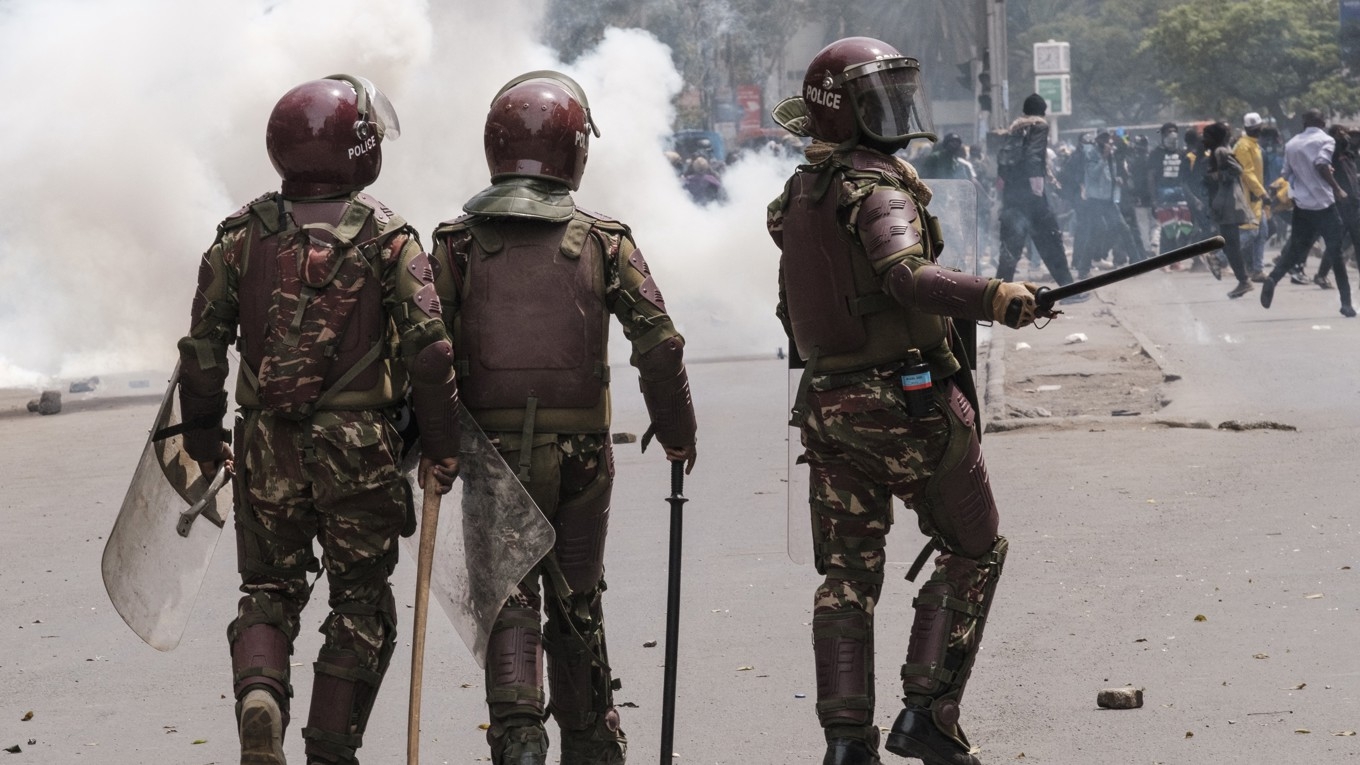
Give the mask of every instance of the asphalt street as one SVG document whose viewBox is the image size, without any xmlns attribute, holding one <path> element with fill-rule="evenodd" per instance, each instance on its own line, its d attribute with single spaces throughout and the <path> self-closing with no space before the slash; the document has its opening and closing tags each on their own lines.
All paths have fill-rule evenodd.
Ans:
<svg viewBox="0 0 1360 765">
<path fill-rule="evenodd" d="M 1360 750 L 1360 660 L 1357 656 L 1357 455 L 1360 451 L 1360 323 L 1339 316 L 1335 292 L 1282 285 L 1269 312 L 1252 295 L 1233 302 L 1207 273 L 1158 273 L 1102 290 L 1043 330 L 990 330 L 981 383 L 996 396 L 1005 392 L 988 377 L 1019 379 L 1031 366 L 1082 350 L 1064 341 L 1073 332 L 1098 331 L 1147 354 L 1164 371 L 1159 410 L 1112 418 L 1107 411 L 1037 420 L 985 436 L 983 445 L 1011 551 L 964 707 L 964 726 L 985 763 L 1353 763 Z M 225 627 L 234 613 L 236 577 L 231 533 L 224 536 L 182 644 L 162 654 L 139 642 L 110 606 L 99 575 L 100 554 L 154 413 L 154 403 L 134 399 L 76 408 L 57 416 L 0 416 L 0 509 L 8 529 L 1 542 L 0 743 L 5 763 L 131 765 L 232 763 L 236 756 Z M 676 739 L 677 763 L 821 763 L 808 623 L 817 574 L 787 556 L 787 373 L 782 360 L 692 362 L 691 372 L 700 425 L 699 462 L 687 485 Z M 662 455 L 617 445 L 617 478 L 607 560 L 606 621 L 632 763 L 659 760 L 669 480 Z M 422 759 L 426 763 L 485 762 L 483 676 L 447 622 L 435 611 L 427 646 Z M 906 645 L 913 590 L 901 577 L 922 542 L 908 510 L 901 509 L 889 545 L 892 562 L 878 616 L 877 723 L 889 726 L 899 707 L 897 674 Z M 414 557 L 406 552 L 393 580 L 403 618 L 401 642 L 360 753 L 364 763 L 400 762 L 404 755 Z M 300 735 L 326 597 L 320 582 L 294 657 L 295 721 L 285 747 L 292 762 L 303 762 Z M 641 434 L 647 423 L 630 369 L 615 368 L 615 431 Z M 1100 689 L 1127 685 L 1145 690 L 1143 709 L 1111 711 L 1095 705 Z M 1127 367 L 1114 360 L 1085 373 L 1117 383 Z M 1242 431 L 1218 428 L 1227 421 L 1271 425 Z M 807 523 L 802 498 L 794 497 L 796 522 Z"/>
</svg>

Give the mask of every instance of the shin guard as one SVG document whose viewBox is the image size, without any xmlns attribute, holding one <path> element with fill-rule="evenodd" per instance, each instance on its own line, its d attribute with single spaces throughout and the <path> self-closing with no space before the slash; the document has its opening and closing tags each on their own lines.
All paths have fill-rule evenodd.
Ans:
<svg viewBox="0 0 1360 765">
<path fill-rule="evenodd" d="M 291 646 L 285 632 L 270 624 L 258 623 L 242 629 L 231 646 L 233 670 L 233 693 L 238 702 L 253 688 L 263 688 L 275 696 L 283 715 L 283 724 L 287 726 L 289 703 L 291 696 L 289 657 L 291 653 Z"/>
<path fill-rule="evenodd" d="M 913 603 L 916 610 L 906 662 L 901 669 L 905 704 L 928 710 L 933 721 L 940 730 L 967 747 L 967 742 L 958 726 L 960 701 L 969 678 L 1008 547 L 1005 537 L 998 537 L 987 554 L 976 560 L 946 553 L 938 558 L 936 570 Z"/>
<path fill-rule="evenodd" d="M 302 731 L 307 759 L 333 763 L 349 763 L 355 761 L 356 753 L 361 746 L 363 730 L 382 675 L 359 668 L 359 657 L 352 651 L 330 649 L 322 647 L 314 664 L 315 676 L 307 726 Z"/>
<path fill-rule="evenodd" d="M 485 669 L 487 701 L 491 722 L 487 738 L 493 749 L 493 762 L 498 762 L 508 729 L 527 726 L 540 728 L 545 710 L 543 684 L 544 660 L 539 610 L 508 605 L 501 610 L 488 641 Z"/>
<path fill-rule="evenodd" d="M 872 725 L 874 700 L 872 617 L 859 608 L 815 613 L 812 624 L 818 700 L 816 706 L 818 717 L 828 739 L 846 738 L 875 744 L 877 729 Z"/>
</svg>

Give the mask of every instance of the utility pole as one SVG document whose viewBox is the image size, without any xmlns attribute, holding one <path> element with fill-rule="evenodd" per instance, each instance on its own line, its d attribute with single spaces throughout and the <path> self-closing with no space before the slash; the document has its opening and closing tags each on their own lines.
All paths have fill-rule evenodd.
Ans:
<svg viewBox="0 0 1360 765">
<path fill-rule="evenodd" d="M 992 129 L 1005 129 L 1009 123 L 1009 92 L 1006 14 L 1005 0 L 982 0 L 985 6 L 986 39 L 987 43 L 983 69 L 986 79 L 982 84 L 985 92 L 990 98 L 991 106 L 989 124 Z"/>
</svg>

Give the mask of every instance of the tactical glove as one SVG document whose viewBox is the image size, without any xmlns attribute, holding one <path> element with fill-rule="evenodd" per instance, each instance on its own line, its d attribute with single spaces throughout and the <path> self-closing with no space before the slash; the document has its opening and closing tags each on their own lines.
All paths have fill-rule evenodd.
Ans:
<svg viewBox="0 0 1360 765">
<path fill-rule="evenodd" d="M 1034 297 L 1039 285 L 1029 282 L 1004 282 L 998 286 L 992 301 L 992 319 L 1012 328 L 1021 328 L 1034 323 L 1036 316 L 1036 303 Z"/>
</svg>

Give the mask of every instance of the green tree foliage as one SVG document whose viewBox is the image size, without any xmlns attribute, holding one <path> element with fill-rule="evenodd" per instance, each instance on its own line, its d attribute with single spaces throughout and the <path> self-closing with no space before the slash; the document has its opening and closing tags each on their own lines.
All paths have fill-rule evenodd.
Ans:
<svg viewBox="0 0 1360 765">
<path fill-rule="evenodd" d="M 1339 115 L 1360 112 L 1360 92 L 1349 82 L 1340 61 L 1338 3 L 1334 0 L 1223 0 L 1218 2 L 1187 4 L 1168 10 L 1148 33 L 1142 50 L 1159 64 L 1158 77 L 1170 94 L 1196 114 L 1225 117 L 1251 110 L 1267 112 L 1283 123 L 1305 108 L 1318 107 Z"/>
<path fill-rule="evenodd" d="M 1008 4 L 1011 99 L 1017 103 L 1033 88 L 1032 45 L 1050 40 L 1067 41 L 1071 46 L 1071 77 L 1074 112 L 1072 119 L 1076 125 L 1130 125 L 1152 123 L 1170 104 L 1165 89 L 1157 81 L 1157 65 L 1143 48 L 1144 33 L 1165 9 L 1178 4 L 1179 0 L 1011 0 Z"/>
</svg>

